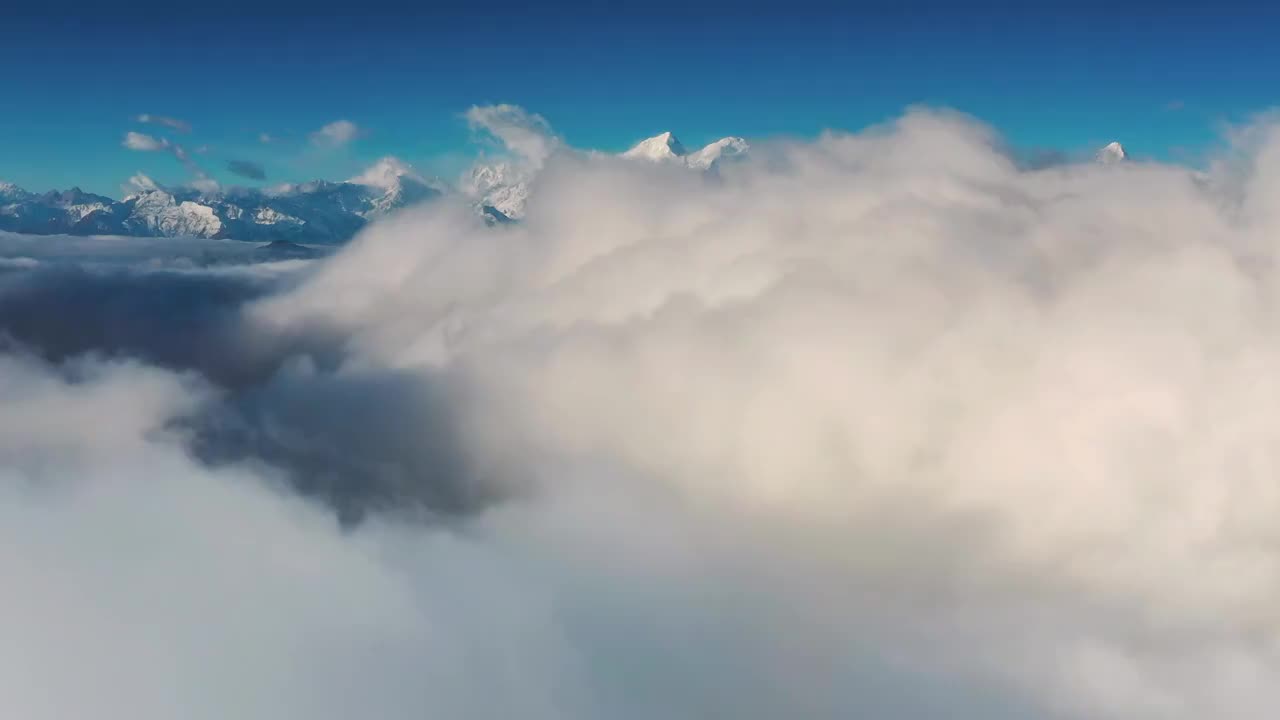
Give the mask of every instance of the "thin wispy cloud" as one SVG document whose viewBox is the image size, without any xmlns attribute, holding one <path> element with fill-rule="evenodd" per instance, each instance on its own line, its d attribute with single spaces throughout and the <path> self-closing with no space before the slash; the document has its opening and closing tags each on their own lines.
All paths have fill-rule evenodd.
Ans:
<svg viewBox="0 0 1280 720">
<path fill-rule="evenodd" d="M 122 189 L 126 194 L 135 194 L 145 192 L 149 192 L 163 189 L 161 185 L 142 172 L 138 172 L 133 175 L 123 184 Z"/>
<path fill-rule="evenodd" d="M 192 128 L 190 124 L 185 121 L 172 117 L 149 114 L 144 114 L 137 115 L 136 120 L 141 123 L 161 125 L 181 133 L 190 133 Z"/>
<path fill-rule="evenodd" d="M 310 134 L 310 140 L 316 146 L 333 148 L 345 146 L 359 135 L 360 129 L 356 124 L 348 120 L 338 120 L 324 126 L 318 130 Z"/>
<path fill-rule="evenodd" d="M 132 150 L 144 152 L 152 152 L 166 150 L 170 149 L 171 144 L 167 139 L 159 138 L 146 134 L 133 131 L 128 131 L 125 136 L 122 145 L 127 148 Z"/>
<path fill-rule="evenodd" d="M 261 132 L 258 137 L 258 141 L 262 144 L 269 144 L 273 142 L 273 137 L 269 134 L 265 132 Z"/>
<path fill-rule="evenodd" d="M 204 191 L 211 191 L 216 190 L 218 186 L 215 180 L 209 177 L 202 167 L 191 158 L 189 152 L 184 146 L 172 142 L 166 138 L 160 138 L 147 134 L 129 130 L 125 135 L 121 146 L 140 152 L 163 152 L 172 156 L 182 164 L 193 176 L 191 186 Z"/>
</svg>

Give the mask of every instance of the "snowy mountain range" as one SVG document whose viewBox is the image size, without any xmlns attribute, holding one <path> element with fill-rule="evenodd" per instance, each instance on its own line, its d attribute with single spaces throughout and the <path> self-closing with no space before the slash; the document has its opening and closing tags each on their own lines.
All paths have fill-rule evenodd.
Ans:
<svg viewBox="0 0 1280 720">
<path fill-rule="evenodd" d="M 491 225 L 523 219 L 538 169 L 513 160 L 476 164 L 454 188 L 416 173 L 411 166 L 393 157 L 385 157 L 358 176 L 339 182 L 320 180 L 261 189 L 241 188 L 164 188 L 141 174 L 131 179 L 132 192 L 120 201 L 75 189 L 36 194 L 0 181 L 0 230 L 31 234 L 122 235 L 126 236 L 224 238 L 249 241 L 318 244 L 344 243 L 365 225 L 398 209 L 448 193 L 460 192 Z M 669 131 L 641 141 L 619 155 L 627 160 L 678 165 L 697 172 L 714 173 L 724 163 L 748 154 L 750 145 L 740 137 L 726 137 L 691 152 Z M 1096 152 L 1096 162 L 1110 164 L 1126 161 L 1125 149 L 1114 141 Z"/>
<path fill-rule="evenodd" d="M 361 175 L 343 182 L 318 181 L 263 189 L 235 188 L 223 189 L 165 188 L 140 175 L 130 180 L 135 191 L 120 201 L 74 189 L 37 195 L 7 183 L 0 183 L 0 230 L 32 234 L 110 235 L 174 237 L 227 238 L 250 241 L 310 243 L 335 243 L 347 240 L 369 222 L 408 205 L 440 195 L 446 188 L 415 173 L 408 165 L 394 158 L 384 158 Z"/>
<path fill-rule="evenodd" d="M 691 168 L 704 171 L 713 169 L 721 159 L 725 159 L 744 154 L 749 150 L 749 146 L 744 139 L 736 137 L 726 137 L 709 144 L 691 154 L 672 133 L 666 132 L 640 142 L 622 154 L 624 158 L 645 160 L 653 162 L 671 162 L 685 165 Z"/>
<path fill-rule="evenodd" d="M 520 220 L 524 215 L 536 169 L 509 162 L 500 162 L 493 164 L 477 164 L 462 183 L 462 191 L 472 199 L 489 220 L 500 222 Z M 721 161 L 746 154 L 749 148 L 747 141 L 737 137 L 722 138 L 690 154 L 671 132 L 664 133 L 641 141 L 620 155 L 623 159 L 677 164 L 702 172 L 715 172 Z"/>
</svg>

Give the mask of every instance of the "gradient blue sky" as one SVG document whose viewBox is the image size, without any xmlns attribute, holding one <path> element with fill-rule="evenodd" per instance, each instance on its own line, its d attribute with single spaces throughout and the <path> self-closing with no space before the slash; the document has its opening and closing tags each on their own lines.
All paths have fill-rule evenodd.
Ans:
<svg viewBox="0 0 1280 720">
<path fill-rule="evenodd" d="M 220 182 L 243 182 L 223 169 L 232 158 L 262 164 L 270 182 L 347 177 L 381 155 L 394 154 L 433 174 L 457 173 L 473 150 L 461 113 L 472 104 L 511 102 L 543 115 L 571 145 L 616 150 L 669 128 L 691 146 L 728 134 L 757 138 L 781 134 L 811 136 L 825 128 L 856 129 L 890 118 L 917 102 L 960 109 L 996 126 L 1016 147 L 1080 152 L 1117 138 L 1135 155 L 1196 162 L 1226 126 L 1278 103 L 1280 54 L 1273 39 L 1280 13 L 1257 4 L 936 2 L 626 3 L 581 2 L 432 8 L 391 1 L 329 9 L 320 4 L 255 3 L 161 4 L 146 1 L 107 8 L 66 1 L 49 10 L 26 3 L 0 20 L 0 67 L 6 68 L 0 102 L 0 178 L 34 190 L 74 186 L 115 196 L 126 177 L 139 170 L 166 183 L 190 178 L 172 156 L 126 150 L 120 143 L 126 130 L 165 134 L 132 121 L 140 112 L 176 117 L 192 124 L 190 135 L 169 135 L 189 148 L 210 146 L 197 160 Z M 307 134 L 336 119 L 349 119 L 365 130 L 344 148 L 321 150 L 308 144 Z"/>
</svg>

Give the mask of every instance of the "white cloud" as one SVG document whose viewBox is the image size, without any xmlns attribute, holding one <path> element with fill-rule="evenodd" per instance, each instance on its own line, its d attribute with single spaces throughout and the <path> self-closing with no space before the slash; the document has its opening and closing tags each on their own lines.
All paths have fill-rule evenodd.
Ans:
<svg viewBox="0 0 1280 720">
<path fill-rule="evenodd" d="M 124 187 L 127 194 L 133 194 L 158 190 L 163 188 L 150 177 L 140 172 L 138 172 L 129 178 Z"/>
<path fill-rule="evenodd" d="M 472 130 L 487 133 L 497 140 L 511 153 L 520 159 L 539 167 L 561 144 L 544 118 L 514 105 L 501 104 L 488 106 L 473 106 L 464 114 Z"/>
<path fill-rule="evenodd" d="M 202 189 L 208 189 L 216 187 L 216 182 L 210 179 L 201 167 L 191 158 L 190 154 L 183 145 L 174 143 L 166 138 L 159 138 L 147 134 L 130 131 L 125 134 L 122 146 L 132 150 L 146 152 L 164 152 L 170 154 L 182 164 L 193 176 L 192 186 Z M 208 150 L 208 146 L 201 146 L 196 149 L 196 153 L 202 154 Z"/>
<path fill-rule="evenodd" d="M 132 150 L 148 152 L 154 151 L 169 150 L 171 146 L 168 140 L 141 133 L 131 131 L 126 133 L 122 145 L 127 148 Z"/>
<path fill-rule="evenodd" d="M 210 193 L 217 192 L 220 188 L 220 184 L 214 179 L 204 175 L 198 175 L 188 183 L 189 186 L 204 193 Z"/>
<path fill-rule="evenodd" d="M 312 143 L 323 147 L 341 147 L 355 139 L 361 131 L 356 124 L 347 120 L 338 120 L 324 126 L 310 135 Z"/>
<path fill-rule="evenodd" d="M 269 144 L 274 141 L 270 134 L 264 132 L 259 134 L 258 139 L 260 143 L 265 144 Z"/>
<path fill-rule="evenodd" d="M 1224 196 L 1184 168 L 1146 164 L 1019 170 L 987 128 L 959 116 L 915 111 L 886 129 L 756 149 L 756 160 L 726 168 L 716 183 L 679 168 L 636 166 L 614 158 L 560 154 L 547 160 L 522 225 L 496 232 L 439 209 L 370 229 L 296 294 L 259 310 L 275 327 L 323 317 L 353 332 L 364 362 L 427 371 L 470 400 L 460 411 L 486 466 L 558 499 L 586 494 L 585 506 L 624 511 L 598 495 L 675 497 L 701 511 L 692 531 L 665 503 L 643 517 L 759 554 L 751 573 L 771 578 L 760 588 L 680 540 L 730 586 L 772 609 L 792 608 L 791 622 L 752 624 L 759 637 L 784 636 L 807 657 L 828 658 L 829 684 L 789 675 L 741 677 L 734 687 L 803 687 L 835 716 L 904 716 L 912 694 L 943 693 L 921 678 L 951 675 L 974 698 L 990 693 L 1031 706 L 1005 716 L 1262 718 L 1274 707 L 1280 660 L 1242 638 L 1269 627 L 1280 554 L 1268 538 L 1280 499 L 1265 487 L 1280 468 L 1270 456 L 1280 412 L 1256 393 L 1273 386 L 1280 336 L 1266 319 L 1277 293 L 1269 267 L 1278 216 L 1264 199 L 1280 167 L 1274 130 L 1243 181 L 1241 211 L 1223 212 Z M 839 695 L 836 686 L 857 686 L 865 643 L 920 672 L 875 701 Z M 670 563 L 638 520 L 613 527 L 645 538 L 633 546 L 592 524 L 587 545 L 642 547 Z M 961 718 L 999 714 L 945 702 Z M 658 602 L 648 612 L 695 613 Z"/>
<path fill-rule="evenodd" d="M 713 179 L 681 168 L 564 151 L 546 155 L 524 223 L 487 229 L 469 208 L 439 202 L 374 225 L 341 253 L 250 308 L 230 335 L 200 336 L 200 321 L 222 327 L 243 314 L 197 299 L 239 297 L 197 273 L 137 323 L 167 310 L 192 312 L 153 337 L 239 358 L 314 336 L 336 339 L 342 353 L 287 356 L 217 387 L 186 369 L 89 360 L 62 367 L 2 354 L 0 360 L 0 508 L 0 608 L 0 696 L 22 718 L 417 718 L 890 718 L 1264 720 L 1280 700 L 1274 600 L 1280 589 L 1280 548 L 1273 539 L 1280 401 L 1274 190 L 1280 177 L 1280 131 L 1264 123 L 1212 174 L 1146 163 L 1018 169 L 988 128 L 957 115 L 916 110 L 887 127 L 805 143 L 760 144 Z M 320 452 L 310 482 L 342 481 L 353 467 L 389 480 L 399 499 L 428 497 L 451 472 L 481 508 L 377 514 L 343 530 L 323 506 L 284 491 L 289 468 L 269 453 L 211 468 L 187 445 L 210 412 L 217 430 L 248 435 L 247 446 Z M 23 289 L 55 289 L 0 274 L 0 319 Z M 90 317 L 54 340 L 117 326 L 129 338 L 142 330 Z M 404 463 L 404 456 L 444 443 L 438 462 Z M 78 282 L 64 271 L 45 282 Z"/>
<path fill-rule="evenodd" d="M 188 133 L 192 130 L 190 124 L 182 120 L 170 117 L 147 114 L 140 114 L 136 119 L 139 123 L 154 124 L 163 126 L 182 133 Z"/>
</svg>

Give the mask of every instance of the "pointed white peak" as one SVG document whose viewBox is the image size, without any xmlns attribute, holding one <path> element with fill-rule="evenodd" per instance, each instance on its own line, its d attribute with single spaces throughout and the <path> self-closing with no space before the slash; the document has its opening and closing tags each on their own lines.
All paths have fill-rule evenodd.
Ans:
<svg viewBox="0 0 1280 720">
<path fill-rule="evenodd" d="M 722 158 L 728 158 L 744 154 L 749 150 L 749 145 L 744 139 L 737 137 L 726 137 L 711 143 L 699 150 L 686 156 L 686 161 L 689 167 L 706 170 Z"/>
<path fill-rule="evenodd" d="M 1099 150 L 1096 154 L 1096 160 L 1101 163 L 1108 164 L 1119 162 L 1127 159 L 1127 155 L 1122 145 L 1118 142 L 1112 142 Z"/>
<path fill-rule="evenodd" d="M 676 162 L 698 170 L 709 170 L 721 159 L 741 155 L 748 151 L 749 146 L 744 139 L 736 137 L 726 137 L 711 143 L 691 154 L 672 133 L 667 132 L 641 142 L 622 154 L 623 158 L 648 160 L 654 162 Z"/>
<path fill-rule="evenodd" d="M 20 187 L 11 183 L 0 181 L 0 199 L 6 199 L 15 200 L 24 199 L 32 195 Z"/>
<path fill-rule="evenodd" d="M 656 162 L 679 158 L 686 155 L 686 149 L 671 132 L 665 132 L 659 135 L 643 140 L 622 154 L 622 157 L 632 159 L 643 159 Z"/>
<path fill-rule="evenodd" d="M 389 190 L 399 186 L 401 178 L 407 178 L 422 184 L 426 184 L 426 180 L 415 172 L 411 165 L 395 157 L 388 156 L 382 158 L 359 175 L 348 180 L 349 183 L 375 187 Z"/>
</svg>

